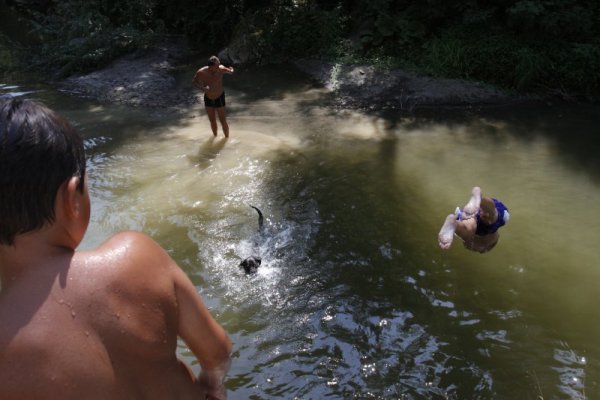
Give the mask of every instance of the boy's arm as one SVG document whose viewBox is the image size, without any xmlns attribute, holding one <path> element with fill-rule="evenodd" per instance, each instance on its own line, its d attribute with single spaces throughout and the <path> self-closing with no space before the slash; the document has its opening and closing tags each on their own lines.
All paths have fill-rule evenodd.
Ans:
<svg viewBox="0 0 600 400">
<path fill-rule="evenodd" d="M 142 285 L 145 293 L 151 285 L 151 292 L 163 301 L 168 301 L 169 306 L 175 305 L 177 335 L 184 340 L 203 368 L 197 382 L 209 398 L 226 399 L 226 392 L 222 383 L 229 367 L 232 345 L 226 332 L 214 319 L 204 304 L 194 285 L 185 273 L 161 246 L 148 236 L 139 232 L 127 231 L 115 235 L 102 244 L 96 251 L 105 258 L 107 254 L 119 255 L 121 260 L 116 263 L 120 265 L 118 279 L 119 283 L 130 282 L 126 286 L 135 293 Z"/>
<path fill-rule="evenodd" d="M 226 398 L 223 382 L 230 365 L 230 355 L 233 348 L 226 332 L 214 319 L 204 304 L 195 287 L 185 273 L 173 262 L 173 275 L 179 312 L 178 321 L 179 335 L 185 342 L 198 360 L 202 368 L 198 381 L 212 398 Z"/>
</svg>

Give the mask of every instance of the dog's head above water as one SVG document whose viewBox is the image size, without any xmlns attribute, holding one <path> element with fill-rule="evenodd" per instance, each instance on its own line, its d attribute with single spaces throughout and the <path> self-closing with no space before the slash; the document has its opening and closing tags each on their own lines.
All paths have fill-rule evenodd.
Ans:
<svg viewBox="0 0 600 400">
<path fill-rule="evenodd" d="M 240 263 L 240 267 L 244 269 L 244 270 L 247 274 L 251 274 L 256 272 L 258 268 L 261 264 L 262 260 L 260 257 L 256 256 L 250 256 L 245 259 Z"/>
</svg>

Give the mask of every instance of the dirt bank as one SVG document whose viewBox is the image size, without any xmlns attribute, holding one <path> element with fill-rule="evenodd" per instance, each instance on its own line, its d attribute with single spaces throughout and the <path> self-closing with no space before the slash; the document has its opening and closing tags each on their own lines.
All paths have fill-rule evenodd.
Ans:
<svg viewBox="0 0 600 400">
<path fill-rule="evenodd" d="M 368 65 L 342 65 L 313 60 L 302 60 L 295 63 L 298 68 L 325 86 L 335 94 L 334 104 L 343 108 L 357 108 L 371 110 L 377 110 L 396 109 L 410 111 L 422 107 L 430 107 L 509 104 L 525 100 L 524 97 L 509 94 L 500 90 L 479 83 L 465 81 L 433 78 L 420 76 L 400 70 L 382 71 Z"/>
<path fill-rule="evenodd" d="M 116 103 L 153 108 L 175 109 L 192 104 L 196 99 L 191 87 L 187 88 L 179 88 L 173 75 L 185 57 L 187 51 L 184 41 L 169 41 L 161 44 L 143 55 L 129 55 L 118 59 L 105 68 L 91 73 L 72 76 L 59 83 L 59 89 L 70 94 L 98 100 L 102 102 Z"/>
<path fill-rule="evenodd" d="M 400 70 L 381 71 L 367 65 L 340 65 L 317 60 L 302 60 L 295 63 L 296 67 L 308 75 L 308 77 L 323 85 L 331 91 L 333 100 L 332 106 L 339 108 L 356 108 L 368 110 L 381 110 L 394 109 L 410 111 L 420 107 L 433 107 L 475 105 L 508 104 L 523 100 L 523 98 L 508 94 L 494 88 L 472 82 L 423 77 Z M 185 58 L 187 51 L 185 43 L 178 41 L 168 41 L 142 56 L 126 56 L 115 61 L 104 69 L 90 73 L 70 77 L 59 84 L 59 88 L 65 92 L 106 102 L 172 110 L 182 109 L 197 102 L 197 94 L 190 85 L 178 85 L 173 74 Z"/>
</svg>

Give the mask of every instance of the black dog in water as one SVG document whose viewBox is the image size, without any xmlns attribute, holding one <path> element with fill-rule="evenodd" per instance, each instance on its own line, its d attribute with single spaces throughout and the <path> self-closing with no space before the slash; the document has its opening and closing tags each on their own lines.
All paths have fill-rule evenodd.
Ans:
<svg viewBox="0 0 600 400">
<path fill-rule="evenodd" d="M 244 269 L 247 274 L 251 274 L 256 272 L 262 261 L 261 257 L 257 256 L 250 256 L 245 259 L 241 262 L 239 266 Z M 259 233 L 262 233 L 263 229 L 263 224 L 264 220 L 262 212 L 256 207 L 249 205 L 257 211 L 258 215 Z"/>
<path fill-rule="evenodd" d="M 251 274 L 256 272 L 262 261 L 261 257 L 255 256 L 250 256 L 245 259 L 240 263 L 240 267 L 242 267 L 247 274 Z"/>
</svg>

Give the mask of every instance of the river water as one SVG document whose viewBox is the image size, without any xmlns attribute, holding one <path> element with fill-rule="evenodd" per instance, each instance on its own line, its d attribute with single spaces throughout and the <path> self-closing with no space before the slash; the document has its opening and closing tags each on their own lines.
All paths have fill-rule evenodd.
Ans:
<svg viewBox="0 0 600 400">
<path fill-rule="evenodd" d="M 600 322 L 598 306 L 600 214 L 600 163 L 596 135 L 600 121 L 600 109 L 588 106 L 518 106 L 480 110 L 431 110 L 418 115 L 345 112 L 326 107 L 327 94 L 290 68 L 244 70 L 225 78 L 231 139 L 213 139 L 204 110 L 198 105 L 179 115 L 98 103 L 69 97 L 43 85 L 0 85 L 0 90 L 39 99 L 70 119 L 86 140 L 93 219 L 81 248 L 95 247 L 110 234 L 123 229 L 143 230 L 164 246 L 194 282 L 215 317 L 227 329 L 234 344 L 233 363 L 227 381 L 230 399 L 600 399 Z M 437 233 L 446 215 L 466 202 L 474 184 L 482 187 L 484 194 L 500 198 L 511 210 L 511 221 L 500 230 L 501 239 L 494 250 L 483 255 L 465 250 L 457 238 L 449 252 L 437 248 Z M 256 276 L 247 276 L 237 267 L 241 259 L 255 253 L 264 260 Z M 265 217 L 265 231 L 259 235 L 256 212 L 248 205 L 259 206 Z M 178 353 L 199 371 L 188 349 L 181 342 Z"/>
</svg>

